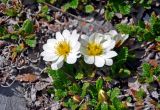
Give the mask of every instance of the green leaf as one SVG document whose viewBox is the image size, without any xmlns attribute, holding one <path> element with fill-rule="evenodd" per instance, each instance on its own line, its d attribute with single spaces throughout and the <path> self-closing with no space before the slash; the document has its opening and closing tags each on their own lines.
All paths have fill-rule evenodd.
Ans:
<svg viewBox="0 0 160 110">
<path fill-rule="evenodd" d="M 84 75 L 83 73 L 79 72 L 78 73 L 75 77 L 75 79 L 79 79 L 77 80 L 83 79 Z"/>
<path fill-rule="evenodd" d="M 47 14 L 49 9 L 47 5 L 43 6 L 41 9 L 42 13 L 43 13 Z"/>
<path fill-rule="evenodd" d="M 114 12 L 106 10 L 105 13 L 105 20 L 110 21 L 114 16 Z"/>
<path fill-rule="evenodd" d="M 150 73 L 151 65 L 147 63 L 143 63 L 142 68 L 143 72 L 142 73 L 143 76 L 150 77 Z"/>
<path fill-rule="evenodd" d="M 111 101 L 113 101 L 115 97 L 116 99 L 120 93 L 120 89 L 119 88 L 115 88 L 111 91 L 110 95 L 111 93 L 110 97 Z"/>
<path fill-rule="evenodd" d="M 35 0 L 40 3 L 43 3 L 47 0 Z"/>
<path fill-rule="evenodd" d="M 81 95 L 82 97 L 86 96 L 87 91 L 87 87 L 88 88 L 90 84 L 88 83 L 84 83 L 82 89 L 82 94 Z"/>
<path fill-rule="evenodd" d="M 92 13 L 94 11 L 94 7 L 91 5 L 86 5 L 85 8 L 85 12 L 88 13 Z"/>
<path fill-rule="evenodd" d="M 14 8 L 10 8 L 8 9 L 7 9 L 5 13 L 9 16 L 11 17 L 15 17 L 17 14 L 16 10 Z"/>
<path fill-rule="evenodd" d="M 71 81 L 69 80 L 67 75 L 61 70 L 56 70 L 48 69 L 48 74 L 52 77 L 54 82 L 53 83 L 55 88 L 58 89 L 66 89 L 66 87 L 68 87 L 71 83 Z"/>
<path fill-rule="evenodd" d="M 70 4 L 69 3 L 65 3 L 67 4 L 63 5 L 63 11 L 67 11 L 70 7 Z"/>
<path fill-rule="evenodd" d="M 129 14 L 131 10 L 131 6 L 129 5 L 119 5 L 120 14 L 121 13 L 124 15 Z"/>
<path fill-rule="evenodd" d="M 27 45 L 34 48 L 35 47 L 37 43 L 36 39 L 26 39 L 25 42 Z"/>
<path fill-rule="evenodd" d="M 143 100 L 144 97 L 145 99 L 146 94 L 144 90 L 142 89 L 140 89 L 140 90 L 136 92 L 135 97 L 139 100 Z"/>
<path fill-rule="evenodd" d="M 72 0 L 70 3 L 70 7 L 74 9 L 76 9 L 78 6 L 78 2 L 79 4 L 78 0 Z"/>
<path fill-rule="evenodd" d="M 113 100 L 113 104 L 116 109 L 117 110 L 122 110 L 121 107 L 122 109 L 122 104 L 118 98 L 114 98 Z"/>
<path fill-rule="evenodd" d="M 160 42 L 160 36 L 159 36 L 154 39 L 158 42 Z"/>
<path fill-rule="evenodd" d="M 110 110 L 108 108 L 108 104 L 105 102 L 101 104 L 101 110 Z"/>
<path fill-rule="evenodd" d="M 96 88 L 98 92 L 100 89 L 102 89 L 103 85 L 103 80 L 104 79 L 100 78 L 96 81 Z"/>
<path fill-rule="evenodd" d="M 125 78 L 129 76 L 130 76 L 131 72 L 131 71 L 127 69 L 121 68 L 119 72 L 119 74 L 121 78 Z"/>
<path fill-rule="evenodd" d="M 67 96 L 67 92 L 63 90 L 59 89 L 56 89 L 55 92 L 55 100 L 60 100 L 65 97 Z"/>
<path fill-rule="evenodd" d="M 26 33 L 31 34 L 33 31 L 33 24 L 31 20 L 27 19 L 28 20 L 25 20 L 22 26 L 22 31 L 23 29 Z"/>
<path fill-rule="evenodd" d="M 16 35 L 11 35 L 11 39 L 14 40 L 18 40 L 18 36 Z"/>
<path fill-rule="evenodd" d="M 0 37 L 0 41 L 1 40 L 9 39 L 10 38 L 10 34 L 5 34 L 4 36 Z"/>
<path fill-rule="evenodd" d="M 73 84 L 73 85 L 69 87 L 70 92 L 74 94 L 78 94 L 80 91 L 80 86 L 78 84 L 74 83 Z"/>
</svg>

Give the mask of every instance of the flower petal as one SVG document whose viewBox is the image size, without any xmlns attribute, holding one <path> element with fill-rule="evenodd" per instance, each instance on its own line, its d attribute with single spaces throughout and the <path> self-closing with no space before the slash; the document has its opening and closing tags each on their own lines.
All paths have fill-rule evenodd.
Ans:
<svg viewBox="0 0 160 110">
<path fill-rule="evenodd" d="M 54 45 L 49 43 L 43 45 L 43 50 L 46 51 L 50 52 L 54 52 Z"/>
<path fill-rule="evenodd" d="M 79 33 L 78 35 L 77 30 L 73 30 L 71 35 L 70 38 L 70 39 L 74 41 L 78 41 L 79 37 Z"/>
<path fill-rule="evenodd" d="M 56 39 L 55 39 L 51 38 L 53 39 L 48 39 L 47 42 L 49 44 L 55 44 L 57 42 Z"/>
<path fill-rule="evenodd" d="M 64 40 L 64 38 L 60 32 L 56 32 L 56 40 L 60 41 Z"/>
<path fill-rule="evenodd" d="M 105 63 L 105 62 L 104 58 L 100 56 L 96 56 L 95 59 L 95 65 L 98 67 L 103 67 Z"/>
<path fill-rule="evenodd" d="M 114 37 L 115 36 L 118 34 L 116 30 L 110 30 L 109 33 L 111 35 Z"/>
<path fill-rule="evenodd" d="M 105 54 L 104 58 L 106 59 L 111 58 L 117 56 L 117 53 L 114 51 L 109 51 Z"/>
<path fill-rule="evenodd" d="M 110 50 L 114 48 L 115 47 L 115 43 L 117 43 L 113 40 L 111 40 L 111 42 L 107 49 L 108 50 Z"/>
<path fill-rule="evenodd" d="M 43 58 L 44 61 L 54 61 L 58 59 L 58 56 L 55 54 L 45 54 Z M 42 52 L 42 54 L 43 54 L 43 53 Z"/>
<path fill-rule="evenodd" d="M 57 70 L 62 67 L 64 62 L 63 63 L 64 57 L 60 56 L 62 57 L 59 57 L 57 61 L 56 61 L 51 64 L 51 68 L 54 70 Z"/>
<path fill-rule="evenodd" d="M 94 62 L 94 56 L 92 56 L 84 55 L 84 59 L 85 63 L 89 64 L 93 64 Z"/>
<path fill-rule="evenodd" d="M 89 42 L 93 42 L 95 39 L 96 33 L 95 33 L 91 34 L 91 36 L 89 38 Z"/>
<path fill-rule="evenodd" d="M 102 43 L 102 47 L 105 48 L 106 48 L 111 45 L 112 40 L 110 39 L 108 40 L 106 40 L 106 41 Z"/>
<path fill-rule="evenodd" d="M 105 65 L 111 66 L 113 64 L 113 60 L 111 59 L 105 59 Z"/>
<path fill-rule="evenodd" d="M 71 37 L 70 31 L 65 29 L 62 34 L 65 39 L 69 39 L 70 35 Z"/>
<path fill-rule="evenodd" d="M 81 35 L 81 39 L 85 40 L 83 41 L 88 41 L 89 39 L 89 37 L 87 35 L 83 34 Z"/>
<path fill-rule="evenodd" d="M 70 52 L 75 52 L 80 50 L 81 44 L 79 42 L 75 42 L 76 44 L 76 45 L 71 43 L 71 45 L 72 51 Z"/>
<path fill-rule="evenodd" d="M 95 42 L 99 44 L 102 40 L 103 39 L 103 35 L 102 35 L 98 34 L 100 35 L 95 36 Z"/>
<path fill-rule="evenodd" d="M 71 53 L 67 56 L 66 61 L 68 64 L 74 64 L 75 63 L 77 59 L 77 55 L 72 53 Z"/>
</svg>

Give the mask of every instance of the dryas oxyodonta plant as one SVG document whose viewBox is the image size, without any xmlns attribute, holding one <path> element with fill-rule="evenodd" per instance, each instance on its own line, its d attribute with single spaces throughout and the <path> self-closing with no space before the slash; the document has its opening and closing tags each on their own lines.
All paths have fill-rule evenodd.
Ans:
<svg viewBox="0 0 160 110">
<path fill-rule="evenodd" d="M 107 33 L 103 34 L 98 33 L 94 33 L 89 36 L 83 34 L 80 38 L 80 35 L 76 32 L 78 31 L 74 30 L 71 32 L 68 30 L 64 30 L 62 33 L 62 35 L 60 32 L 56 32 L 56 34 L 55 38 L 49 39 L 48 39 L 46 44 L 43 45 L 43 50 L 44 50 L 41 54 L 42 57 L 43 55 L 43 60 L 52 62 L 51 67 L 53 70 L 57 70 L 62 67 L 64 62 L 69 63 L 67 64 L 72 64 L 76 63 L 77 59 L 82 55 L 83 55 L 85 63 L 89 64 L 93 64 L 97 66 L 98 67 L 102 67 L 105 65 L 111 66 L 113 63 L 113 62 L 112 58 L 118 55 L 117 54 L 114 50 L 113 52 L 113 50 L 115 46 L 119 39 L 120 39 L 124 40 L 120 43 L 122 44 L 128 37 L 124 35 L 125 37 L 120 36 L 115 30 L 113 30 Z M 120 37 L 122 38 L 117 38 Z"/>
</svg>

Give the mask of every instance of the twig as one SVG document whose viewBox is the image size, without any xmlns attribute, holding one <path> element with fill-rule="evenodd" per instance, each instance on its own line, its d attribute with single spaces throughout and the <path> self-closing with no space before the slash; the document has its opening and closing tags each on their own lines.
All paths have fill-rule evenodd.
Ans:
<svg viewBox="0 0 160 110">
<path fill-rule="evenodd" d="M 65 12 L 61 9 L 54 6 L 50 4 L 44 2 L 42 3 L 56 10 L 68 15 L 75 18 L 80 21 L 87 22 L 85 23 L 90 23 L 93 24 L 91 22 L 76 16 L 70 13 L 66 12 Z"/>
<path fill-rule="evenodd" d="M 6 83 L 7 85 L 6 86 L 2 84 L 0 86 L 5 87 L 11 87 L 12 85 L 15 81 L 15 79 L 9 84 L 10 83 Z"/>
<path fill-rule="evenodd" d="M 134 50 L 146 47 L 154 42 L 149 42 L 151 43 L 141 46 L 134 48 L 128 50 L 130 51 L 134 51 Z"/>
</svg>

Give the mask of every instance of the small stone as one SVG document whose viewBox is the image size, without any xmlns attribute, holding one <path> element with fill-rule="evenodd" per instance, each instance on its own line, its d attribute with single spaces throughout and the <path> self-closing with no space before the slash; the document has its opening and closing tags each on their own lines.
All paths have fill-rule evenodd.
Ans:
<svg viewBox="0 0 160 110">
<path fill-rule="evenodd" d="M 156 98 L 157 100 L 159 97 L 159 93 L 158 95 L 157 91 L 152 91 L 154 92 L 151 92 L 152 97 Z"/>
</svg>

